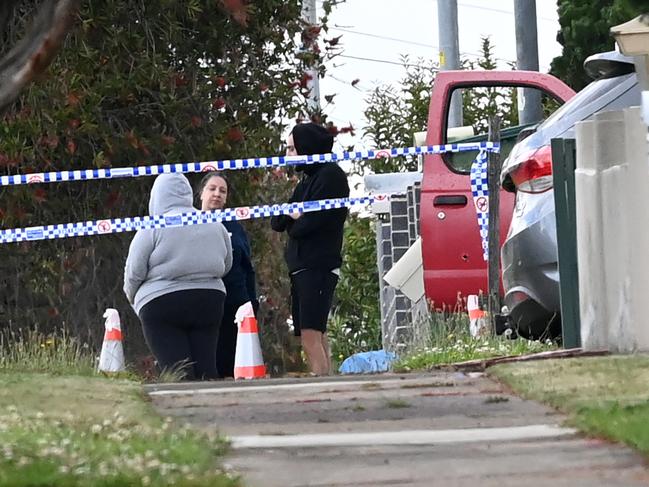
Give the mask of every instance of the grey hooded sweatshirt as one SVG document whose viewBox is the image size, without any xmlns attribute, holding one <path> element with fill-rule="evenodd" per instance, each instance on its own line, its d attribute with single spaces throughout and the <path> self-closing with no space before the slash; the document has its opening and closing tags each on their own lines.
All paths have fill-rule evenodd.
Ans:
<svg viewBox="0 0 649 487">
<path fill-rule="evenodd" d="M 124 291 L 126 296 L 138 315 L 143 306 L 158 297 L 177 291 L 195 289 L 213 289 L 225 292 L 225 287 L 221 278 L 230 270 L 232 263 L 232 250 L 230 236 L 222 223 L 216 223 L 158 229 L 138 230 L 131 243 L 124 271 Z M 163 174 L 156 178 L 150 195 L 149 210 L 150 215 L 169 215 L 197 211 L 192 205 L 192 189 L 186 177 L 180 174 Z"/>
</svg>

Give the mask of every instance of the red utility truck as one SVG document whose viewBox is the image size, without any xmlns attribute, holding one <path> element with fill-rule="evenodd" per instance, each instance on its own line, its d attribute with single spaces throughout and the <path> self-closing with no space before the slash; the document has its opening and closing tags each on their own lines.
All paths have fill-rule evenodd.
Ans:
<svg viewBox="0 0 649 487">
<path fill-rule="evenodd" d="M 425 294 L 427 298 L 436 308 L 455 307 L 459 297 L 488 291 L 487 280 L 487 265 L 483 257 L 482 247 L 471 190 L 469 172 L 471 163 L 477 156 L 477 152 L 434 154 L 424 156 L 420 209 L 420 224 Z M 450 140 L 447 120 L 451 97 L 456 90 L 467 90 L 498 87 L 532 88 L 541 91 L 547 106 L 565 102 L 576 93 L 561 81 L 551 75 L 526 71 L 444 71 L 436 75 L 429 107 L 426 145 L 482 141 L 487 140 L 487 134 L 477 134 L 467 138 Z M 500 225 L 501 245 L 507 234 L 513 211 L 513 194 L 500 190 Z M 501 134 L 501 158 L 505 159 L 521 132 L 531 125 L 504 127 Z"/>
</svg>

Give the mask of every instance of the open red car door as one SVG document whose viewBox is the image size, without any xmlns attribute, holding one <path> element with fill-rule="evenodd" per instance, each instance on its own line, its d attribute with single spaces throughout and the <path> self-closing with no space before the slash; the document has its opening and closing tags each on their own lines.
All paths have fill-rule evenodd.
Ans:
<svg viewBox="0 0 649 487">
<path fill-rule="evenodd" d="M 469 171 L 472 160 L 478 155 L 476 151 L 456 154 L 431 154 L 424 157 L 420 215 L 425 290 L 427 299 L 437 308 L 456 306 L 459 295 L 477 294 L 481 290 L 487 292 L 487 265 L 484 259 L 474 203 L 471 192 Z M 465 90 L 477 87 L 522 87 L 540 89 L 548 98 L 562 103 L 574 96 L 575 92 L 561 81 L 551 75 L 526 71 L 445 71 L 437 74 L 434 84 L 429 109 L 426 145 L 444 144 L 449 142 L 447 124 L 451 96 L 455 90 Z M 514 199 L 512 194 L 500 190 L 500 207 L 501 245 L 504 240 L 511 220 Z M 501 135 L 502 143 L 501 157 L 505 158 L 523 127 L 517 126 L 504 129 Z M 452 142 L 459 142 L 488 140 L 485 132 Z"/>
</svg>

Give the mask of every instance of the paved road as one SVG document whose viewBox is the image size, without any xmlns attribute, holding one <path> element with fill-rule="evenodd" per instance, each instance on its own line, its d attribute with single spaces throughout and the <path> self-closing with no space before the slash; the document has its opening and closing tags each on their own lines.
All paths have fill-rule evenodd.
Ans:
<svg viewBox="0 0 649 487">
<path fill-rule="evenodd" d="M 560 426 L 565 418 L 548 408 L 512 395 L 482 374 L 440 373 L 424 375 L 392 375 L 306 379 L 273 379 L 249 382 L 228 382 L 158 385 L 146 386 L 155 406 L 165 415 L 175 416 L 209 432 L 219 432 L 231 438 L 233 449 L 225 463 L 243 474 L 246 485 L 253 487 L 360 486 L 469 486 L 473 487 L 544 486 L 632 487 L 649 485 L 649 475 L 640 456 L 624 447 L 581 437 L 574 430 Z"/>
</svg>

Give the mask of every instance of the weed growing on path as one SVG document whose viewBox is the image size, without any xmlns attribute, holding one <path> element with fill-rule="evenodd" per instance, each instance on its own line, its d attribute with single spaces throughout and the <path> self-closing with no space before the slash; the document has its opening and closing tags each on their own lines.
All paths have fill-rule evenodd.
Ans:
<svg viewBox="0 0 649 487">
<path fill-rule="evenodd" d="M 412 351 L 402 356 L 393 365 L 393 370 L 397 372 L 405 372 L 419 370 L 425 370 L 433 366 L 456 363 L 471 360 L 534 353 L 556 349 L 556 345 L 549 341 L 544 342 L 528 340 L 520 338 L 512 340 L 502 336 L 496 336 L 472 337 L 469 332 L 469 319 L 467 314 L 458 312 L 448 313 L 432 313 L 425 328 L 425 332 L 410 349 Z"/>
<path fill-rule="evenodd" d="M 386 407 L 390 409 L 398 409 L 407 408 L 411 407 L 411 404 L 404 400 L 400 399 L 396 398 L 398 399 L 391 399 L 387 401 L 386 400 L 385 407 Z"/>
</svg>

